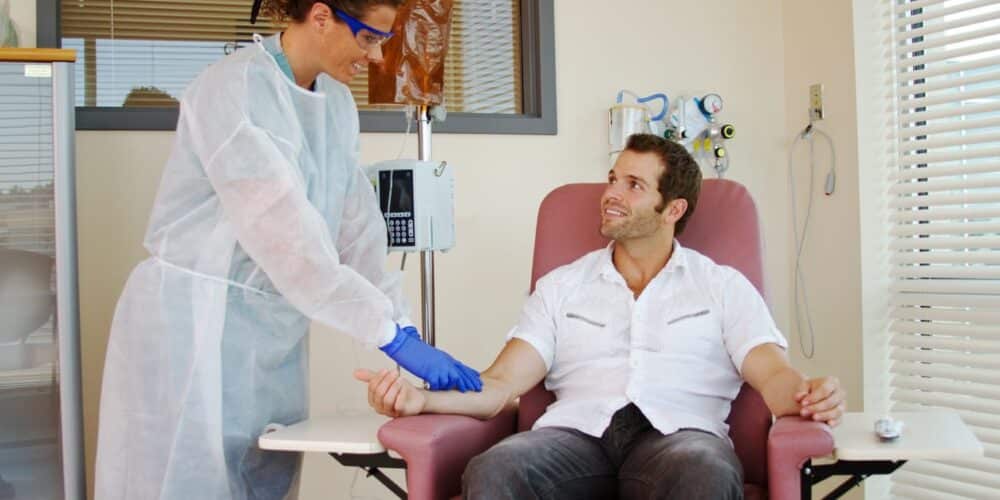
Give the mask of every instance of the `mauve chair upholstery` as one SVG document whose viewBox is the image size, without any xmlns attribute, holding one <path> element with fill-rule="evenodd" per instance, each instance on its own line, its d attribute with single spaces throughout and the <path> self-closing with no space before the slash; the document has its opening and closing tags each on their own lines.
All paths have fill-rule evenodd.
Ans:
<svg viewBox="0 0 1000 500">
<path fill-rule="evenodd" d="M 407 487 L 410 500 L 433 500 L 449 498 L 460 493 L 461 475 L 468 461 L 512 433 L 528 430 L 554 398 L 540 384 L 521 398 L 517 411 L 507 411 L 488 421 L 453 415 L 424 415 L 394 419 L 380 429 L 378 436 L 384 446 L 399 453 L 407 464 Z M 747 499 L 791 500 L 800 497 L 800 468 L 807 459 L 830 454 L 834 448 L 829 426 L 792 416 L 773 419 L 758 391 L 745 383 L 732 407 L 728 421 L 731 438 L 744 469 L 745 495 Z M 682 245 L 705 254 L 718 263 L 731 266 L 742 272 L 764 296 L 762 243 L 756 206 L 745 187 L 733 181 L 710 179 L 704 181 L 696 208 L 683 234 L 678 237 Z M 565 185 L 554 190 L 542 201 L 538 216 L 531 281 L 532 285 L 548 272 L 608 243 L 599 233 L 600 214 L 599 202 L 605 183 Z"/>
</svg>

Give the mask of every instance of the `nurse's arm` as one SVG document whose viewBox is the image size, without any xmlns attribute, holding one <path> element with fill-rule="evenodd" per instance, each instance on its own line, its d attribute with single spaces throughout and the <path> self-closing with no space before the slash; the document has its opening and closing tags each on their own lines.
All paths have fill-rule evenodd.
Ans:
<svg viewBox="0 0 1000 500">
<path fill-rule="evenodd" d="M 770 411 L 776 416 L 796 415 L 813 420 L 825 422 L 835 427 L 846 410 L 846 393 L 835 377 L 823 377 L 808 379 L 797 370 L 792 367 L 784 350 L 776 344 L 766 343 L 753 348 L 742 363 L 742 373 L 745 380 L 762 395 Z"/>
<path fill-rule="evenodd" d="M 353 374 L 358 380 L 368 383 L 368 402 L 378 413 L 392 417 L 409 416 L 423 413 L 458 414 L 487 420 L 496 415 L 505 408 L 516 404 L 518 398 L 542 381 L 546 374 L 545 364 L 540 354 L 528 342 L 515 338 L 508 342 L 491 366 L 481 374 L 484 389 L 480 392 L 429 391 L 415 387 L 392 370 L 383 370 L 376 373 L 361 368 Z"/>
</svg>

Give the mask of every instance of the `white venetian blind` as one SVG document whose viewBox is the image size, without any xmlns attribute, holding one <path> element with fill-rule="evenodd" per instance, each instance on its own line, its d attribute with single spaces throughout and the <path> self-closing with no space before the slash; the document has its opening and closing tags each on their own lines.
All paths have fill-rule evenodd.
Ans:
<svg viewBox="0 0 1000 500">
<path fill-rule="evenodd" d="M 248 23 L 252 0 L 60 0 L 60 34 L 63 47 L 77 50 L 76 106 L 124 107 L 173 107 L 190 81 L 203 69 L 239 45 L 246 45 L 254 31 L 266 35 L 282 28 L 262 17 L 255 26 Z M 455 0 L 449 53 L 446 60 L 445 99 L 449 112 L 521 114 L 522 110 L 520 0 Z M 351 87 L 360 109 L 368 109 L 367 75 L 363 73 L 352 82 Z"/>
<path fill-rule="evenodd" d="M 890 176 L 892 277 L 891 330 L 891 400 L 894 411 L 941 407 L 956 409 L 985 446 L 986 458 L 956 462 L 912 462 L 893 476 L 892 494 L 898 498 L 1000 498 L 1000 0 L 891 0 L 895 13 L 894 37 L 898 151 Z"/>
<path fill-rule="evenodd" d="M 52 78 L 26 76 L 26 63 L 0 62 L 0 105 L 0 248 L 26 251 L 54 256 L 54 175 L 52 105 Z"/>
</svg>

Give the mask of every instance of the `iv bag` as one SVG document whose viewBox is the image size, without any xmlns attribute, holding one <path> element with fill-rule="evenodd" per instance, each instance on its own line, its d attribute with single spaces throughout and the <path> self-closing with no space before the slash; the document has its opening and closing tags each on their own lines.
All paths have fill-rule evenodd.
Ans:
<svg viewBox="0 0 1000 500">
<path fill-rule="evenodd" d="M 369 104 L 392 104 L 441 105 L 444 95 L 444 64 L 448 46 L 453 0 L 410 0 L 398 9 L 393 29 L 394 36 L 383 45 L 384 62 L 380 65 L 370 64 L 369 83 Z"/>
</svg>

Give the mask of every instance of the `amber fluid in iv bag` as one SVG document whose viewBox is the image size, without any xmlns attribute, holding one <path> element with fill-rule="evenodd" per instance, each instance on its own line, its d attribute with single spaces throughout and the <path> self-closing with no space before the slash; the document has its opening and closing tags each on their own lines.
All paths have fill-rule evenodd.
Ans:
<svg viewBox="0 0 1000 500">
<path fill-rule="evenodd" d="M 369 104 L 392 104 L 441 105 L 444 97 L 444 65 L 448 46 L 453 0 L 409 0 L 398 9 L 393 29 L 394 35 L 382 47 L 384 60 L 382 65 L 370 64 L 369 79 Z"/>
</svg>

